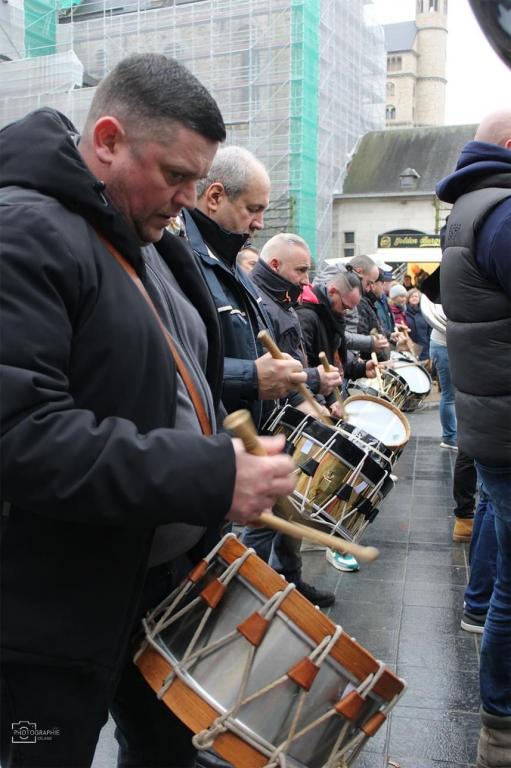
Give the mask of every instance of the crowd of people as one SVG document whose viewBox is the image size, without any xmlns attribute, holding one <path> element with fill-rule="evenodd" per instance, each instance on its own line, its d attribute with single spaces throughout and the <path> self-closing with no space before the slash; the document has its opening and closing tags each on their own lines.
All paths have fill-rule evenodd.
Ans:
<svg viewBox="0 0 511 768">
<path fill-rule="evenodd" d="M 242 539 L 316 605 L 331 606 L 335 596 L 304 581 L 298 541 L 252 523 L 294 488 L 294 466 L 280 437 L 261 438 L 268 456 L 253 455 L 221 429 L 225 414 L 248 408 L 258 432 L 284 402 L 308 415 L 341 416 L 335 392 L 349 380 L 374 379 L 394 348 L 410 350 L 426 363 L 432 357 L 442 382 L 443 343 L 434 338 L 420 308 L 420 290 L 427 282 L 419 272 L 409 287 L 395 281 L 387 266 L 366 255 L 321 269 L 311 282 L 312 255 L 305 239 L 283 232 L 267 241 L 259 254 L 247 241 L 263 228 L 272 182 L 263 164 L 245 148 L 220 146 L 227 136 L 222 116 L 212 96 L 185 67 L 163 56 L 144 54 L 123 59 L 97 87 L 81 137 L 66 116 L 45 107 L 0 131 L 2 230 L 2 586 L 1 757 L 4 768 L 90 766 L 101 728 L 112 713 L 119 745 L 118 766 L 193 768 L 197 755 L 188 730 L 151 690 L 132 661 L 141 617 L 169 594 L 192 564 L 198 562 L 232 522 L 245 526 Z M 483 714 L 480 768 L 497 768 L 492 751 L 511 748 L 510 563 L 509 478 L 505 405 L 495 405 L 481 375 L 467 374 L 466 345 L 479 349 L 481 367 L 492 366 L 477 340 L 493 332 L 499 344 L 509 344 L 509 264 L 487 257 L 484 245 L 474 261 L 466 210 L 455 204 L 446 238 L 447 269 L 442 275 L 442 298 L 455 346 L 460 335 L 462 353 L 448 354 L 453 377 L 449 397 L 461 397 L 463 418 L 453 427 L 453 398 L 442 404 L 443 447 L 461 450 L 475 462 L 487 499 L 481 530 L 496 522 L 494 581 L 485 583 L 484 623 L 475 582 L 467 594 L 466 623 L 475 616 L 485 626 L 481 669 Z M 473 159 L 480 147 L 471 148 L 470 163 L 483 163 L 491 190 L 511 174 L 511 129 L 490 160 Z M 28 717 L 43 726 L 59 725 L 58 739 L 12 743 L 11 727 Z M 507 192 L 503 222 L 492 212 L 480 232 L 489 250 L 511 220 Z M 441 188 L 446 201 L 463 200 L 471 181 L 465 165 Z M 477 276 L 468 320 L 465 297 L 458 294 L 456 254 L 462 254 L 463 269 Z M 328 552 L 328 562 L 343 572 L 359 568 L 353 556 Z M 262 348 L 259 333 L 267 330 L 284 355 L 277 359 Z M 498 393 L 509 407 L 509 379 L 503 376 Z M 480 437 L 488 433 L 488 422 L 496 430 L 491 447 Z M 299 389 L 303 384 L 317 401 L 314 407 Z M 500 371 L 505 361 L 506 350 L 496 349 Z M 325 352 L 332 368 L 323 366 L 319 353 Z"/>
</svg>

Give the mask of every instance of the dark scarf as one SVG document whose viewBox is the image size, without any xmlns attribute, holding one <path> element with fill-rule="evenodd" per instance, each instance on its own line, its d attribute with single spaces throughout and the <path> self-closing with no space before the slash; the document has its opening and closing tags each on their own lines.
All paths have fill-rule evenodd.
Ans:
<svg viewBox="0 0 511 768">
<path fill-rule="evenodd" d="M 250 275 L 254 283 L 260 288 L 273 300 L 277 303 L 290 307 L 295 307 L 302 292 L 301 286 L 295 285 L 288 280 L 272 270 L 267 265 L 264 261 L 258 260 Z"/>
<path fill-rule="evenodd" d="M 188 211 L 198 228 L 204 240 L 215 255 L 231 268 L 234 267 L 237 255 L 247 240 L 250 235 L 233 233 L 222 228 L 213 220 L 197 208 Z"/>
</svg>

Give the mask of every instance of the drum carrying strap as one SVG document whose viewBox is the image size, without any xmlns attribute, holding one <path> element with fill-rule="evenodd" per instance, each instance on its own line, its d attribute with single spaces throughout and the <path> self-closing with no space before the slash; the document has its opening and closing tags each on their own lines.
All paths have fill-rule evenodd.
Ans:
<svg viewBox="0 0 511 768">
<path fill-rule="evenodd" d="M 203 434 L 208 436 L 213 434 L 212 428 L 202 400 L 171 335 L 164 325 L 148 293 L 141 280 L 133 268 L 116 248 L 101 235 L 97 233 L 100 239 L 108 250 L 129 276 L 147 303 L 156 319 L 164 336 L 180 376 L 185 386 L 195 411 Z"/>
</svg>

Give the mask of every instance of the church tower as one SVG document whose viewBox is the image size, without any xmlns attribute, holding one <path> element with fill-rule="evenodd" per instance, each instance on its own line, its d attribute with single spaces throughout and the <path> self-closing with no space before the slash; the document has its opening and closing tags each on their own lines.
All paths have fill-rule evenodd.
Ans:
<svg viewBox="0 0 511 768">
<path fill-rule="evenodd" d="M 447 12 L 448 0 L 416 0 L 416 19 L 384 26 L 387 55 L 386 116 L 386 127 L 410 127 L 444 125 L 445 115 L 447 32 Z"/>
<path fill-rule="evenodd" d="M 415 114 L 417 126 L 443 125 L 445 118 L 447 37 L 447 10 L 448 0 L 417 0 L 416 15 L 417 37 L 417 70 Z"/>
</svg>

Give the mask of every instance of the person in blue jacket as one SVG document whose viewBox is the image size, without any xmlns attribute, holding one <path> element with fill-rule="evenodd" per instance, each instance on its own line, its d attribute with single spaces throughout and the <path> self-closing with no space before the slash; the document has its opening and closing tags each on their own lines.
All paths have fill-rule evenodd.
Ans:
<svg viewBox="0 0 511 768">
<path fill-rule="evenodd" d="M 484 628 L 480 662 L 481 726 L 477 763 L 478 768 L 494 768 L 510 764 L 511 746 L 511 378 L 510 374 L 511 350 L 511 108 L 490 115 L 481 122 L 474 140 L 464 145 L 455 172 L 438 184 L 437 193 L 440 200 L 453 204 L 446 228 L 440 275 L 441 302 L 447 317 L 447 344 L 455 389 L 459 449 L 474 458 L 478 475 L 491 499 L 494 510 L 498 551 L 495 583 Z M 423 289 L 431 299 L 437 286 L 432 281 L 431 289 L 423 284 Z"/>
<path fill-rule="evenodd" d="M 412 288 L 408 293 L 408 301 L 405 313 L 410 330 L 410 335 L 413 341 L 422 347 L 419 357 L 420 362 L 429 359 L 429 348 L 431 331 L 431 327 L 424 318 L 420 306 L 420 300 L 421 294 L 418 289 Z"/>
</svg>

